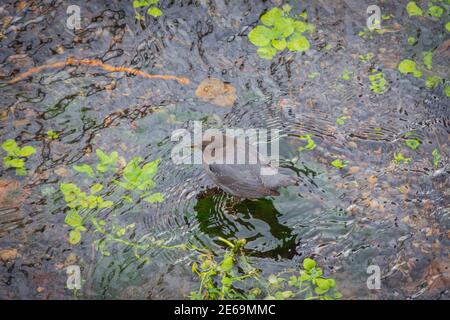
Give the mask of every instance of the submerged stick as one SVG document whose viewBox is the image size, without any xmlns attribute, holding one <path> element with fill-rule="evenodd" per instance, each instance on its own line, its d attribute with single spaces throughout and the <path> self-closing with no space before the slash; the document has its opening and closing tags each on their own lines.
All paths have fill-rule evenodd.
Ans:
<svg viewBox="0 0 450 320">
<path fill-rule="evenodd" d="M 77 59 L 69 57 L 66 61 L 57 62 L 36 67 L 34 67 L 21 74 L 7 82 L 9 84 L 13 84 L 26 78 L 34 74 L 42 71 L 48 69 L 59 68 L 67 66 L 67 65 L 76 66 L 82 65 L 95 66 L 111 72 L 124 72 L 130 74 L 137 75 L 149 79 L 174 80 L 183 85 L 189 84 L 190 80 L 186 78 L 169 75 L 149 74 L 143 71 L 137 69 L 126 67 L 117 67 L 104 63 L 100 60 L 96 59 Z"/>
</svg>

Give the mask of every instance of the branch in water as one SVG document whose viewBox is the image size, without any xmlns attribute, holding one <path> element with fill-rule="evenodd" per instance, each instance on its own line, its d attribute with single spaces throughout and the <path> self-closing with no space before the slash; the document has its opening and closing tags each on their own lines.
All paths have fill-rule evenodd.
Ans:
<svg viewBox="0 0 450 320">
<path fill-rule="evenodd" d="M 77 59 L 68 57 L 66 61 L 52 63 L 32 68 L 7 82 L 9 84 L 13 84 L 26 78 L 36 73 L 38 73 L 46 69 L 59 68 L 64 67 L 68 65 L 75 66 L 84 65 L 95 66 L 111 72 L 123 72 L 143 77 L 149 79 L 175 80 L 179 83 L 183 85 L 189 84 L 190 80 L 186 78 L 169 75 L 165 75 L 149 74 L 143 71 L 137 69 L 125 67 L 117 67 L 104 63 L 97 59 Z"/>
</svg>

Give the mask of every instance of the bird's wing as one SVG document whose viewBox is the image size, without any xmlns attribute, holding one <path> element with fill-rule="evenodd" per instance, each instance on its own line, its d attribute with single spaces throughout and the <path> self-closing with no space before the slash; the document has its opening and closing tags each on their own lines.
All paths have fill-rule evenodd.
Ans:
<svg viewBox="0 0 450 320">
<path fill-rule="evenodd" d="M 208 167 L 215 181 L 219 184 L 234 190 L 239 190 L 243 193 L 252 194 L 277 195 L 278 193 L 265 187 L 259 175 L 260 166 L 256 165 L 223 164 L 209 164 Z"/>
</svg>

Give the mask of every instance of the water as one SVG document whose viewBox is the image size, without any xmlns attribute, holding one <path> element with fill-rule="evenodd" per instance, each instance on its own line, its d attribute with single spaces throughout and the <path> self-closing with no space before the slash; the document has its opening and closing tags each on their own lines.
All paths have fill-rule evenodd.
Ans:
<svg viewBox="0 0 450 320">
<path fill-rule="evenodd" d="M 152 205 L 139 201 L 124 205 L 110 180 L 105 191 L 115 199 L 115 209 L 103 214 L 105 219 L 123 225 L 135 222 L 136 227 L 129 240 L 156 238 L 168 246 L 184 243 L 207 247 L 219 254 L 226 248 L 216 238 L 247 238 L 247 251 L 265 275 L 287 268 L 296 268 L 305 257 L 313 257 L 329 276 L 334 277 L 345 298 L 448 299 L 450 283 L 448 265 L 450 196 L 449 191 L 450 119 L 449 98 L 445 96 L 442 85 L 435 89 L 426 89 L 423 80 L 398 73 L 398 62 L 406 57 L 420 60 L 423 51 L 434 49 L 433 74 L 449 79 L 448 35 L 439 20 L 407 17 L 404 0 L 381 5 L 382 13 L 392 15 L 382 25 L 390 31 L 367 40 L 357 35 L 365 26 L 367 1 L 306 1 L 290 3 L 297 13 L 305 9 L 318 31 L 310 36 L 311 48 L 305 54 L 284 52 L 270 61 L 260 59 L 246 37 L 264 11 L 277 1 L 162 1 L 163 16 L 138 23 L 130 1 L 2 1 L 1 8 L 0 74 L 2 99 L 0 121 L 2 141 L 13 138 L 21 145 L 32 145 L 38 152 L 27 161 L 28 177 L 16 177 L 13 170 L 0 170 L 0 249 L 17 249 L 17 258 L 0 264 L 0 297 L 5 298 L 69 299 L 76 298 L 136 298 L 165 299 L 182 298 L 199 286 L 189 267 L 196 255 L 188 251 L 153 248 L 144 251 L 138 260 L 127 245 L 112 245 L 109 258 L 101 255 L 92 244 L 103 236 L 90 229 L 76 246 L 67 243 L 68 226 L 64 222 L 66 206 L 58 186 L 64 182 L 89 183 L 71 167 L 81 163 L 95 164 L 95 148 L 117 152 L 127 161 L 138 155 L 149 161 L 161 158 L 156 190 L 165 193 L 165 203 Z M 199 166 L 175 165 L 170 161 L 171 135 L 174 129 L 189 128 L 191 120 L 203 120 L 205 127 L 278 128 L 285 134 L 280 144 L 283 168 L 302 177 L 302 185 L 283 189 L 280 196 L 230 205 L 228 196 L 215 190 Z M 11 85 L 6 82 L 31 68 L 69 59 L 97 59 L 110 65 L 138 69 L 150 74 L 164 74 L 190 78 L 190 84 L 146 78 L 84 65 L 46 69 Z M 196 98 L 195 89 L 208 77 L 221 79 L 235 88 L 237 99 L 232 107 L 220 107 Z M 75 293 L 65 288 L 66 265 L 80 264 L 84 281 L 82 291 Z M 74 33 L 66 28 L 67 5 L 80 5 L 83 29 Z M 372 67 L 383 73 L 387 81 L 385 94 L 372 93 L 368 76 Z M 382 273 L 381 290 L 367 290 L 367 266 L 379 265 Z M 313 151 L 298 152 L 296 148 L 306 143 L 297 137 L 310 133 L 317 146 Z M 404 135 L 412 130 L 422 143 L 416 151 L 406 148 Z M 396 151 L 414 159 L 409 165 L 395 166 L 391 162 Z M 329 165 L 336 157 L 349 161 L 342 171 Z M 434 168 L 431 153 L 436 147 L 442 156 L 438 169 Z M 45 138 L 49 129 L 60 133 L 57 140 Z M 366 63 L 358 58 L 370 52 L 375 56 Z M 415 46 L 407 44 L 408 35 L 419 39 Z M 347 116 L 344 126 L 336 124 L 336 117 Z M 346 69 L 352 74 L 347 82 L 340 77 Z M 316 78 L 307 75 L 318 71 Z"/>
</svg>

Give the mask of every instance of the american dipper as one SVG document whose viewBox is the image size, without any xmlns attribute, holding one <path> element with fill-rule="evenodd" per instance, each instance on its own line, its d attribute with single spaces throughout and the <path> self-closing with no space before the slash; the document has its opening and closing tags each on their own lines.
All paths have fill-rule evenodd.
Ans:
<svg viewBox="0 0 450 320">
<path fill-rule="evenodd" d="M 224 135 L 220 136 L 215 136 L 209 140 L 203 140 L 201 146 L 197 145 L 192 145 L 193 148 L 201 148 L 203 155 L 203 165 L 207 174 L 216 185 L 228 193 L 236 197 L 243 198 L 259 198 L 267 196 L 275 196 L 279 195 L 278 188 L 293 185 L 298 185 L 299 178 L 278 173 L 277 169 L 272 166 L 268 158 L 258 153 L 257 147 L 249 142 L 249 140 L 241 137 L 232 137 Z M 232 155 L 243 156 L 245 160 L 243 164 L 235 163 L 238 161 L 233 161 L 232 164 L 227 164 L 228 161 L 217 162 L 217 158 L 226 160 L 227 155 Z M 253 161 L 248 160 L 253 156 Z M 248 159 L 246 157 L 247 152 Z"/>
</svg>

